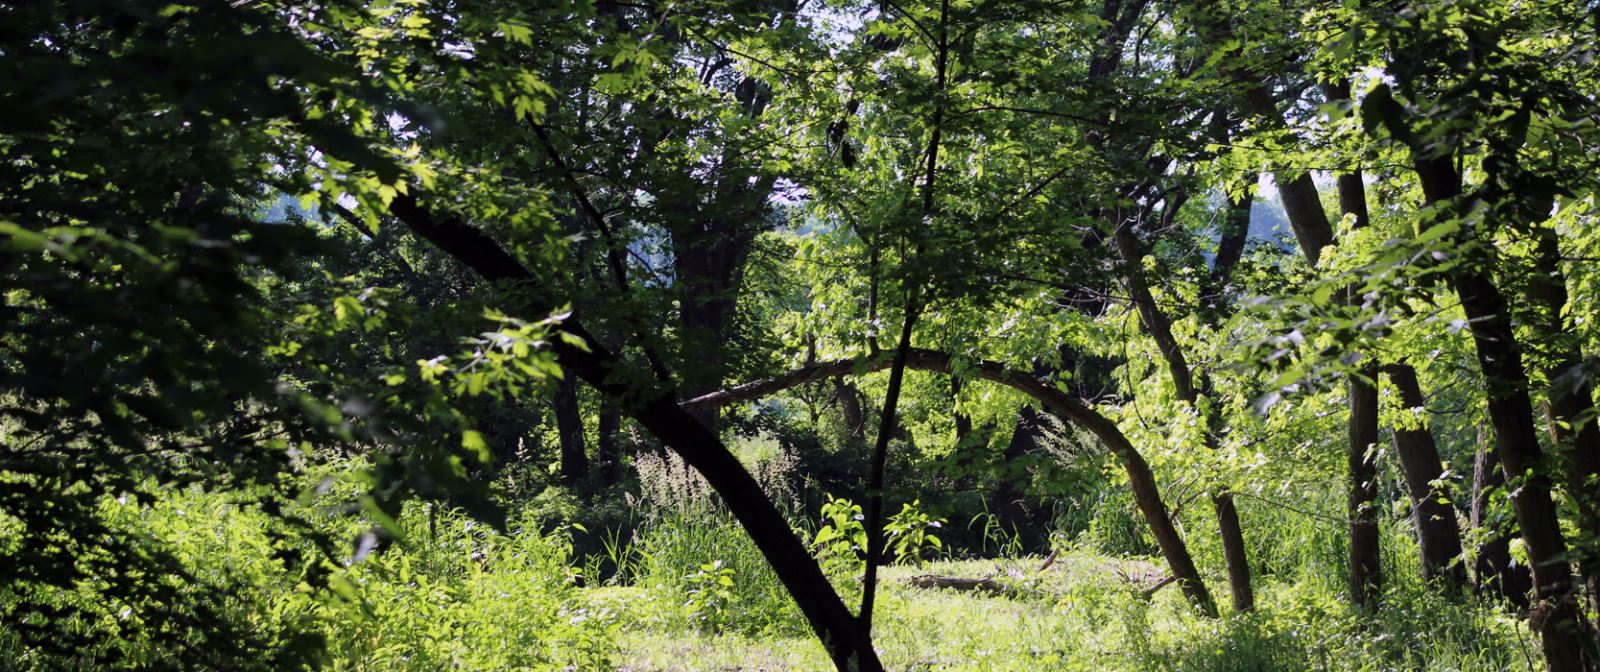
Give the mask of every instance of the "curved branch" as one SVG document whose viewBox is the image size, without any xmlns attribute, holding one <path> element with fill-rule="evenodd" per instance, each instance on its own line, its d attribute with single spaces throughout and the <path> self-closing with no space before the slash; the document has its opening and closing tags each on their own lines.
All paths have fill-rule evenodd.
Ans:
<svg viewBox="0 0 1600 672">
<path fill-rule="evenodd" d="M 1185 543 L 1172 522 L 1148 463 L 1115 423 L 1082 400 L 1062 391 L 1044 379 L 991 360 L 979 360 L 962 367 L 975 371 L 978 377 L 1018 390 L 1038 402 L 1048 411 L 1079 426 L 1097 437 L 1117 459 L 1127 474 L 1136 501 L 1173 573 L 1180 581 L 1185 594 L 1197 609 L 1208 615 L 1216 615 L 1216 608 L 1196 569 Z M 687 410 L 702 410 L 761 398 L 812 381 L 884 370 L 892 365 L 891 358 L 883 354 L 807 365 L 781 375 L 706 394 L 680 403 Z M 951 374 L 955 371 L 956 358 L 948 353 L 914 347 L 906 353 L 905 367 L 909 369 Z"/>
</svg>

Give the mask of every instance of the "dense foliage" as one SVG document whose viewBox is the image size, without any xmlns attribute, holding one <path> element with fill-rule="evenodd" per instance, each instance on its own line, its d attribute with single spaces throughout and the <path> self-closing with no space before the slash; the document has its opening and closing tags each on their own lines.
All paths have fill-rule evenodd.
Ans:
<svg viewBox="0 0 1600 672">
<path fill-rule="evenodd" d="M 791 668 L 1496 669 L 1542 661 L 1552 670 L 1600 670 L 1600 232 L 1599 4 L 1591 1 L 705 0 L 694 2 L 0 0 L 0 604 L 0 658 L 22 669 L 693 669 L 748 654 Z"/>
</svg>

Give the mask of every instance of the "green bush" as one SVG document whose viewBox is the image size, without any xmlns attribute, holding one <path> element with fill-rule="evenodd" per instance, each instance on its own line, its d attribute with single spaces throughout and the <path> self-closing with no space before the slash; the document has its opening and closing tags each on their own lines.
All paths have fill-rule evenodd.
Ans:
<svg viewBox="0 0 1600 672">
<path fill-rule="evenodd" d="M 525 514 L 502 533 L 455 513 L 415 503 L 396 521 L 402 538 L 381 552 L 375 552 L 376 536 L 361 535 L 354 556 L 339 562 L 303 563 L 296 557 L 321 557 L 321 552 L 299 537 L 275 528 L 281 521 L 242 505 L 237 497 L 183 490 L 150 505 L 108 500 L 101 513 L 110 528 L 147 540 L 180 560 L 182 574 L 173 575 L 174 603 L 190 602 L 221 619 L 208 629 L 240 633 L 243 643 L 222 651 L 163 647 L 123 623 L 147 617 L 139 603 L 112 603 L 99 610 L 112 616 L 95 620 L 71 616 L 46 623 L 17 623 L 7 617 L 0 631 L 0 657 L 11 670 L 104 669 L 108 660 L 118 669 L 272 669 L 389 670 L 491 669 L 545 670 L 606 668 L 615 649 L 615 616 L 587 609 L 574 583 L 569 541 L 564 532 L 542 533 Z M 98 648 L 65 652 L 24 648 L 14 628 L 31 626 L 95 635 Z M 63 607 L 109 599 L 111 585 L 97 582 L 46 597 Z M 312 516 L 320 531 L 348 539 L 372 527 L 347 517 Z M 314 588 L 308 570 L 326 572 L 329 590 Z M 0 593 L 0 614 L 9 613 L 15 595 Z M 155 624 L 166 628 L 195 627 L 194 623 Z M 223 659 L 233 648 L 243 652 Z"/>
<path fill-rule="evenodd" d="M 373 555 L 350 569 L 348 599 L 330 609 L 326 624 L 333 669 L 356 670 L 523 669 L 599 669 L 607 666 L 614 647 L 615 617 L 607 611 L 591 612 L 579 598 L 570 561 L 570 543 L 563 533 L 545 534 L 527 517 L 502 534 L 457 514 L 443 514 L 431 525 L 421 507 L 413 507 L 400 523 L 408 535 L 399 548 Z"/>
</svg>

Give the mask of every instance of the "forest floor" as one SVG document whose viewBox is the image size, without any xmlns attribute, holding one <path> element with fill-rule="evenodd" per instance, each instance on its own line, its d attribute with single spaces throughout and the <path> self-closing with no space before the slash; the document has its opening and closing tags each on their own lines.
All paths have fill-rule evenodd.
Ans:
<svg viewBox="0 0 1600 672">
<path fill-rule="evenodd" d="M 1041 573 L 1042 558 L 933 562 L 919 567 L 886 567 L 874 637 L 886 667 L 892 670 L 1376 670 L 1405 669 L 1501 670 L 1538 656 L 1516 633 L 1517 621 L 1480 606 L 1445 607 L 1446 614 L 1419 605 L 1399 605 L 1396 609 L 1428 611 L 1425 618 L 1396 617 L 1378 622 L 1349 613 L 1325 587 L 1272 581 L 1260 586 L 1262 607 L 1256 614 L 1201 618 L 1171 584 L 1147 594 L 1165 574 L 1152 562 L 1078 552 L 1066 554 Z M 643 587 L 606 587 L 589 590 L 590 604 L 618 610 L 623 626 L 616 663 L 627 672 L 781 672 L 833 670 L 817 642 L 808 636 L 716 633 L 654 628 L 628 611 L 649 599 Z M 926 575 L 995 579 L 1007 588 L 1003 593 L 916 587 L 912 578 Z"/>
</svg>

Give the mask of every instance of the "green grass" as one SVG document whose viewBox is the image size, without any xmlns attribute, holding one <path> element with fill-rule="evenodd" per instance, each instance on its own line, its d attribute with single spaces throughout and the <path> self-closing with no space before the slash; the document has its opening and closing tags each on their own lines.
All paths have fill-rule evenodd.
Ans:
<svg viewBox="0 0 1600 672">
<path fill-rule="evenodd" d="M 1376 617 L 1359 616 L 1319 584 L 1269 582 L 1261 587 L 1259 613 L 1210 620 L 1196 616 L 1170 585 L 1147 600 L 1140 595 L 1141 575 L 1161 574 L 1155 564 L 1079 550 L 1066 553 L 1055 567 L 1033 578 L 1040 559 L 938 562 L 920 568 L 888 567 L 874 636 L 885 664 L 892 670 L 1177 670 L 1518 670 L 1539 656 L 1515 620 L 1485 607 L 1393 592 L 1383 614 Z M 648 588 L 614 587 L 587 592 L 592 604 L 616 609 L 627 630 L 615 659 L 620 669 L 638 672 L 820 671 L 832 669 L 819 645 L 808 637 L 723 634 L 648 626 L 655 603 Z M 906 579 L 920 573 L 971 577 L 1023 573 L 1024 598 L 912 587 Z"/>
<path fill-rule="evenodd" d="M 149 507 L 107 502 L 107 518 L 158 541 L 182 557 L 195 578 L 229 589 L 219 612 L 239 628 L 264 638 L 260 658 L 230 668 L 289 669 L 280 653 L 314 638 L 322 641 L 317 668 L 339 670 L 626 670 L 630 672 L 752 671 L 791 672 L 832 669 L 820 647 L 746 536 L 721 512 L 646 517 L 623 571 L 610 582 L 577 581 L 584 558 L 574 556 L 567 529 L 547 530 L 521 514 L 502 532 L 454 515 L 411 506 L 399 522 L 408 536 L 383 553 L 329 565 L 331 590 L 313 590 L 292 566 L 276 560 L 263 528 L 268 519 L 214 495 L 183 491 Z M 1416 582 L 1411 548 L 1386 549 L 1393 563 L 1383 605 L 1376 614 L 1362 614 L 1348 606 L 1320 543 L 1262 553 L 1262 563 L 1279 571 L 1258 576 L 1258 613 L 1199 618 L 1172 585 L 1146 597 L 1142 589 L 1165 575 L 1164 566 L 1150 557 L 1118 554 L 1089 535 L 1067 547 L 1052 567 L 1040 573 L 1040 557 L 951 561 L 885 568 L 873 638 L 890 670 L 1139 670 L 1192 672 L 1250 670 L 1520 670 L 1541 659 L 1524 624 L 1491 606 L 1442 596 Z M 689 608 L 698 584 L 686 578 L 718 559 L 733 583 L 714 618 Z M 121 636 L 114 621 L 53 625 L 103 629 L 103 645 L 124 650 L 129 660 L 152 667 L 177 664 L 174 654 Z M 907 581 L 916 574 L 996 578 L 1013 588 L 1009 596 L 917 587 Z M 75 658 L 24 650 L 0 627 L 0 657 L 19 669 L 81 669 Z M 365 526 L 346 518 L 321 520 L 345 538 Z M 58 598 L 79 603 L 99 599 L 92 585 Z M 858 595 L 852 574 L 835 572 L 845 595 Z M 1213 574 L 1209 584 L 1225 605 L 1225 584 Z M 1279 523 L 1284 535 L 1301 528 Z"/>
</svg>

